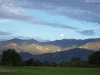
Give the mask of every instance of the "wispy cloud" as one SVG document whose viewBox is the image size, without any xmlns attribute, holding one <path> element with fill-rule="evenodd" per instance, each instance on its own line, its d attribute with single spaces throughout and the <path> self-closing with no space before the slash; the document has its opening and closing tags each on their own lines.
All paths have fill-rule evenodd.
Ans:
<svg viewBox="0 0 100 75">
<path fill-rule="evenodd" d="M 44 25 L 52 27 L 59 28 L 70 29 L 75 30 L 79 29 L 79 28 L 68 25 L 61 24 L 56 22 L 48 22 L 40 20 L 36 20 L 38 21 L 31 21 L 31 23 L 41 24 Z"/>
<path fill-rule="evenodd" d="M 25 11 L 23 10 L 27 9 L 31 9 L 33 10 L 35 9 L 42 10 L 50 14 L 60 15 L 72 18 L 73 19 L 81 20 L 83 21 L 95 23 L 99 23 L 100 25 L 100 17 L 99 15 L 100 11 L 98 10 L 100 10 L 99 6 L 100 8 L 100 3 L 86 3 L 85 0 L 0 0 L 0 18 L 5 19 L 10 19 L 24 21 L 32 23 L 40 24 L 54 27 L 59 28 L 75 29 L 78 29 L 74 27 L 72 27 L 69 25 L 65 25 L 58 23 L 44 21 L 39 18 L 38 17 L 38 21 L 36 21 L 36 17 L 31 16 L 24 14 Z"/>
<path fill-rule="evenodd" d="M 7 36 L 12 34 L 8 32 L 6 32 L 0 31 L 0 36 Z"/>
<path fill-rule="evenodd" d="M 25 12 L 24 9 L 26 9 L 30 8 L 35 9 L 35 6 L 38 10 L 40 6 L 41 7 L 41 3 L 44 7 L 45 3 L 44 6 L 41 2 L 42 1 L 30 0 L 0 0 L 0 18 L 3 19 L 10 19 L 15 20 L 24 21 L 28 22 L 33 23 L 44 25 L 45 25 L 58 28 L 74 29 L 78 29 L 76 27 L 72 27 L 69 25 L 59 24 L 61 23 L 50 22 L 44 21 L 39 18 L 33 17 L 34 16 L 29 16 L 23 13 Z M 40 2 L 40 5 L 39 4 Z"/>
<path fill-rule="evenodd" d="M 95 31 L 93 30 L 84 30 L 82 31 L 76 31 L 79 33 L 83 35 L 87 35 L 90 36 L 95 35 Z"/>
<path fill-rule="evenodd" d="M 89 3 L 84 0 L 27 0 L 29 1 L 25 0 L 20 0 L 25 3 L 22 5 L 19 4 L 19 6 L 23 7 L 24 8 L 37 9 L 42 10 L 48 13 L 52 14 L 61 15 L 75 19 L 82 20 L 87 22 L 100 23 L 99 18 L 100 20 L 100 16 L 98 16 L 100 12 L 99 10 L 100 10 L 99 6 L 100 8 L 100 3 L 98 2 L 99 3 L 92 2 L 94 3 Z"/>
</svg>

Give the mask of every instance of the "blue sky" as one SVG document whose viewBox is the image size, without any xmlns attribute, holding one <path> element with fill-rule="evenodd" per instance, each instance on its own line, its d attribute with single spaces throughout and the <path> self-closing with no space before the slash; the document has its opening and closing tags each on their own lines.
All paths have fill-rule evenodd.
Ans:
<svg viewBox="0 0 100 75">
<path fill-rule="evenodd" d="M 1 40 L 6 39 L 17 38 L 30 39 L 34 38 L 40 40 L 49 40 L 66 39 L 79 39 L 96 38 L 100 38 L 100 7 L 100 2 L 95 1 L 93 2 L 86 0 L 0 0 L 0 38 Z"/>
</svg>

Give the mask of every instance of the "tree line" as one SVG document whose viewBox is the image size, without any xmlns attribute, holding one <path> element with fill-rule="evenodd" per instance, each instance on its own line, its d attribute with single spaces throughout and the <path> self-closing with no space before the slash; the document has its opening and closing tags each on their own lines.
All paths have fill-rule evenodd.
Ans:
<svg viewBox="0 0 100 75">
<path fill-rule="evenodd" d="M 15 66 L 55 66 L 70 67 L 100 67 L 100 51 L 98 51 L 94 53 L 92 53 L 92 54 L 88 56 L 88 61 L 84 61 L 82 60 L 78 57 L 74 57 L 70 60 L 72 61 L 67 62 L 69 61 L 63 61 L 59 63 L 54 62 L 50 62 L 46 61 L 42 62 L 38 60 L 37 60 L 34 58 L 33 58 L 26 60 L 22 60 L 21 56 L 13 49 L 7 49 L 9 50 L 4 50 L 1 56 L 0 57 L 0 65 Z"/>
</svg>

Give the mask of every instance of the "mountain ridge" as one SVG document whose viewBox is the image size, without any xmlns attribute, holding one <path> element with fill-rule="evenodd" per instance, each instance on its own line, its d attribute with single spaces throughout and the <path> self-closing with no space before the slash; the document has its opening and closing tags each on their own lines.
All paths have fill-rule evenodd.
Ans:
<svg viewBox="0 0 100 75">
<path fill-rule="evenodd" d="M 88 60 L 88 56 L 92 53 L 96 52 L 94 51 L 93 51 L 85 49 L 80 48 L 76 48 L 74 49 L 73 49 L 65 51 L 58 52 L 52 53 L 48 53 L 40 55 L 35 56 L 36 59 L 44 62 L 46 61 L 51 62 L 57 62 L 70 61 L 73 59 L 71 58 L 79 58 L 84 61 L 87 61 Z"/>
<path fill-rule="evenodd" d="M 97 45 L 96 44 L 91 44 L 96 42 L 100 42 L 100 38 L 90 39 L 80 40 L 82 39 L 76 40 L 78 39 L 66 39 L 58 40 L 47 42 L 38 42 L 37 40 L 31 39 L 24 39 L 26 40 L 15 38 L 10 40 L 5 41 L 1 41 L 0 44 L 0 51 L 1 53 L 4 49 L 5 50 L 9 48 L 12 48 L 16 50 L 18 52 L 28 52 L 34 54 L 32 55 L 37 55 L 47 53 L 52 53 L 56 52 L 65 51 L 76 48 L 78 48 L 91 49 L 91 50 L 95 51 L 99 51 L 100 50 L 100 46 L 97 46 L 99 45 L 100 45 L 100 43 L 97 43 Z M 92 45 L 89 45 L 87 44 L 91 43 L 90 44 Z M 91 46 L 93 45 L 94 47 L 94 48 Z M 87 45 L 89 46 L 87 47 L 89 48 L 86 47 Z M 90 48 L 93 48 L 93 49 L 92 49 Z"/>
</svg>

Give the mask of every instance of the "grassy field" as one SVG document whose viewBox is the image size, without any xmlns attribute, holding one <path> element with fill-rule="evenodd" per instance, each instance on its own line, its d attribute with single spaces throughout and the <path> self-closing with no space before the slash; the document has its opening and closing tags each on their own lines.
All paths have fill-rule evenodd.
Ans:
<svg viewBox="0 0 100 75">
<path fill-rule="evenodd" d="M 100 69 L 92 68 L 69 68 L 55 67 L 10 67 L 0 66 L 0 69 L 9 69 L 17 71 L 15 72 L 10 72 L 0 73 L 0 75 L 100 75 Z"/>
</svg>

